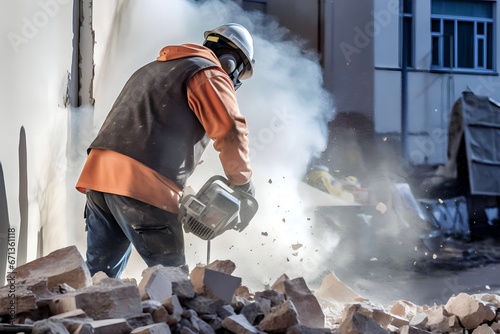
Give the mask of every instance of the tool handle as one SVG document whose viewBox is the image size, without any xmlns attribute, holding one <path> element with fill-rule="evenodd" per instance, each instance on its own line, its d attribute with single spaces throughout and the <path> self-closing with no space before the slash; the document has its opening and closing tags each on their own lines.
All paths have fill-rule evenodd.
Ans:
<svg viewBox="0 0 500 334">
<path fill-rule="evenodd" d="M 244 230 L 248 226 L 250 222 L 257 212 L 259 207 L 257 200 L 251 195 L 237 188 L 234 188 L 234 194 L 240 201 L 239 223 L 233 228 L 240 232 Z"/>
</svg>

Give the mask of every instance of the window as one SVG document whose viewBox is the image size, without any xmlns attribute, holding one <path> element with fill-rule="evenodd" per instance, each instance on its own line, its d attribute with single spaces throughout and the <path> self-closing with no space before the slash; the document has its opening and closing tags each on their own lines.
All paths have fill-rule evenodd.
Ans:
<svg viewBox="0 0 500 334">
<path fill-rule="evenodd" d="M 401 0 L 402 4 L 402 41 L 402 66 L 413 67 L 413 0 Z"/>
<path fill-rule="evenodd" d="M 431 17 L 432 52 L 432 67 L 440 69 L 461 69 L 484 70 L 493 70 L 493 60 L 494 44 L 493 33 L 494 29 L 493 8 L 493 1 L 441 0 L 432 0 Z"/>
</svg>

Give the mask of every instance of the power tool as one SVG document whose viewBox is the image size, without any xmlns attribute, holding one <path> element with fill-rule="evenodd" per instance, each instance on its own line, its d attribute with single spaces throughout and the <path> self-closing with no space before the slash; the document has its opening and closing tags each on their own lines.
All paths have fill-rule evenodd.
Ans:
<svg viewBox="0 0 500 334">
<path fill-rule="evenodd" d="M 195 195 L 188 195 L 184 196 L 180 203 L 179 214 L 179 219 L 186 233 L 192 233 L 198 237 L 208 242 L 207 253 L 207 264 L 209 263 L 210 255 L 210 241 L 216 237 L 229 230 L 243 231 L 247 226 L 258 210 L 258 203 L 255 198 L 237 187 L 231 187 L 229 182 L 224 176 L 216 175 L 210 178 Z"/>
</svg>

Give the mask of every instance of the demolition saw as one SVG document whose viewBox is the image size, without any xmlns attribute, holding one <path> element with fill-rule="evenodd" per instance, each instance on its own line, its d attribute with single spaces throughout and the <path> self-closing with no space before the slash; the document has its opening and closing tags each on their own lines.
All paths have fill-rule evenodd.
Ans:
<svg viewBox="0 0 500 334">
<path fill-rule="evenodd" d="M 185 233 L 191 233 L 200 238 L 207 241 L 207 264 L 210 264 L 210 241 L 216 237 L 229 230 L 243 231 L 247 226 L 258 210 L 258 203 L 254 197 L 238 188 L 231 187 L 229 181 L 225 178 L 219 175 L 215 175 L 209 179 L 195 195 L 188 195 L 184 196 L 180 203 L 179 214 L 179 220 L 183 227 Z"/>
</svg>

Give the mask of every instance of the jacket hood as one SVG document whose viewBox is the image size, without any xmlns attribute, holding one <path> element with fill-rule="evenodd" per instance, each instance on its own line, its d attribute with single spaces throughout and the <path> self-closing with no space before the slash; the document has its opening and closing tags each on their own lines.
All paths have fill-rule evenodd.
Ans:
<svg viewBox="0 0 500 334">
<path fill-rule="evenodd" d="M 159 61 L 166 61 L 178 59 L 195 56 L 204 58 L 209 60 L 220 66 L 220 63 L 218 59 L 215 55 L 212 50 L 203 46 L 194 44 L 183 44 L 181 45 L 176 45 L 166 46 L 161 49 L 159 55 L 156 60 Z"/>
</svg>

